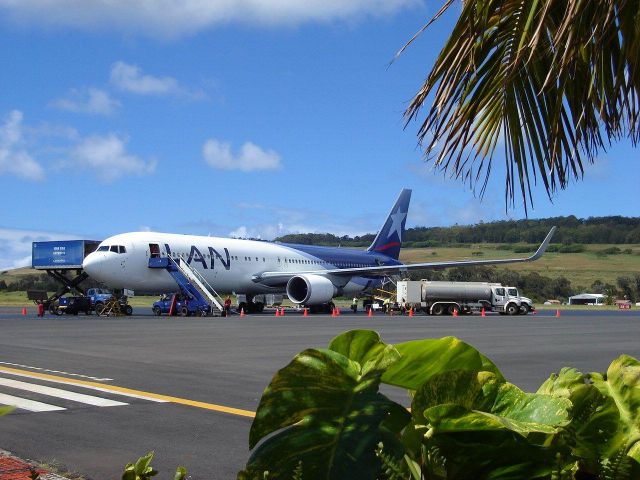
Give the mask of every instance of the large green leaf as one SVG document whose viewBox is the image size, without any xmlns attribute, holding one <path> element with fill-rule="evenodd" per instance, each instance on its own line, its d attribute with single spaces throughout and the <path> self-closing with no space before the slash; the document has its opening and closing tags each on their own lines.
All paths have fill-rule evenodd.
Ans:
<svg viewBox="0 0 640 480">
<path fill-rule="evenodd" d="M 557 433 L 558 429 L 568 423 L 570 403 L 567 399 L 553 397 L 549 395 L 525 393 L 513 384 L 501 381 L 495 374 L 488 372 L 455 371 L 442 373 L 431 378 L 416 393 L 412 406 L 415 416 L 423 410 L 424 420 L 429 424 L 431 433 L 509 430 L 524 436 L 533 432 L 549 434 Z"/>
<path fill-rule="evenodd" d="M 423 443 L 438 449 L 447 459 L 447 478 L 491 478 L 510 479 L 547 477 L 553 469 L 556 457 L 556 450 L 545 447 L 545 441 L 567 423 L 570 404 L 568 400 L 547 395 L 525 393 L 492 372 L 458 370 L 441 373 L 433 376 L 415 393 L 412 405 L 413 422 L 423 434 Z"/>
<path fill-rule="evenodd" d="M 383 383 L 394 385 L 412 390 L 416 390 L 434 375 L 447 371 L 460 370 L 473 372 L 486 371 L 494 373 L 499 379 L 503 379 L 502 375 L 497 367 L 486 357 L 473 347 L 454 337 L 445 337 L 438 339 L 429 339 L 412 341 L 396 344 L 395 347 L 402 357 L 390 366 L 382 376 Z"/>
<path fill-rule="evenodd" d="M 409 414 L 401 407 L 378 392 L 380 377 L 386 366 L 398 358 L 398 353 L 391 347 L 382 344 L 376 336 L 367 331 L 345 333 L 333 341 L 331 347 L 362 361 L 363 365 L 336 351 L 321 349 L 309 349 L 296 356 L 289 365 L 277 372 L 263 395 L 250 431 L 250 447 L 254 448 L 260 440 L 265 439 L 253 452 L 247 466 L 247 478 L 260 478 L 260 472 L 268 470 L 275 478 L 286 478 L 301 464 L 303 478 L 374 478 L 380 465 L 375 455 L 376 445 L 382 441 L 389 452 L 398 446 L 398 431 L 409 421 Z M 404 421 L 397 420 L 404 415 Z"/>
<path fill-rule="evenodd" d="M 574 369 L 562 369 L 558 375 L 553 375 L 542 385 L 538 391 L 569 399 L 573 403 L 572 420 L 564 435 L 575 456 L 579 458 L 582 470 L 595 474 L 602 478 L 614 478 L 618 479 L 633 478 L 640 473 L 640 363 L 626 354 L 611 362 L 606 375 L 595 373 L 584 375 Z"/>
</svg>

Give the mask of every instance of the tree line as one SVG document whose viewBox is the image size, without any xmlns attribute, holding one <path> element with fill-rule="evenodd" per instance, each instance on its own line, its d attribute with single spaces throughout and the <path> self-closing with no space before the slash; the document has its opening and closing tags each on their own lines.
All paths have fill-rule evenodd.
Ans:
<svg viewBox="0 0 640 480">
<path fill-rule="evenodd" d="M 534 219 L 499 221 L 469 225 L 456 225 L 448 227 L 417 227 L 406 229 L 403 246 L 411 248 L 447 246 L 477 243 L 489 243 L 510 244 L 517 243 L 540 244 L 553 225 L 559 227 L 554 235 L 553 242 L 561 245 L 580 244 L 640 244 L 640 217 L 609 216 L 580 219 L 574 216 L 561 216 L 542 219 Z M 363 247 L 371 244 L 375 236 L 373 233 L 360 236 L 338 236 L 328 233 L 302 233 L 282 236 L 275 240 L 285 243 L 290 243 L 353 247 Z"/>
</svg>

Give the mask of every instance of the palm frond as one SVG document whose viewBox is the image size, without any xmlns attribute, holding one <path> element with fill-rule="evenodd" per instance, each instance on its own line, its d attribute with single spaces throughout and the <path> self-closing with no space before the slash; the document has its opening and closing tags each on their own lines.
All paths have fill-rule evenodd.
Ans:
<svg viewBox="0 0 640 480">
<path fill-rule="evenodd" d="M 565 188 L 571 180 L 583 178 L 585 167 L 614 141 L 629 137 L 635 146 L 640 138 L 640 0 L 467 0 L 449 38 L 439 54 L 426 80 L 405 111 L 406 123 L 418 119 L 425 102 L 433 94 L 433 103 L 427 111 L 418 131 L 419 142 L 435 165 L 456 178 L 467 181 L 484 193 L 497 147 L 503 145 L 506 160 L 505 201 L 513 206 L 517 193 L 522 197 L 526 211 L 532 200 L 532 184 L 540 179 L 550 197 L 559 188 Z M 453 2 L 447 1 L 435 17 L 440 16 Z"/>
</svg>

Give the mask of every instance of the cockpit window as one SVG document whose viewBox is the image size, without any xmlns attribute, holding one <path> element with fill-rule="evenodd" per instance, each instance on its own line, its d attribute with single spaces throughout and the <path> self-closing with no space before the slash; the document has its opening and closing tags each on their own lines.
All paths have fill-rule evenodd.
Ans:
<svg viewBox="0 0 640 480">
<path fill-rule="evenodd" d="M 103 245 L 104 246 L 100 246 L 97 250 L 98 251 L 107 251 L 109 250 L 109 246 Z"/>
<path fill-rule="evenodd" d="M 116 245 L 110 247 L 110 251 L 117 253 L 118 253 L 118 246 L 114 246 Z"/>
<path fill-rule="evenodd" d="M 126 248 L 123 246 L 119 246 L 119 253 L 126 253 Z"/>
</svg>

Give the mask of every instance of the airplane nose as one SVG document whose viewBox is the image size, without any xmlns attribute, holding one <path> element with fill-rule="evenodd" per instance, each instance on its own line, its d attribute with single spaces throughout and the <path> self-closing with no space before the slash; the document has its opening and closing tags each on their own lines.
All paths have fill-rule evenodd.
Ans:
<svg viewBox="0 0 640 480">
<path fill-rule="evenodd" d="M 90 276 L 96 280 L 100 281 L 102 276 L 100 272 L 104 273 L 104 266 L 105 256 L 101 253 L 93 252 L 88 255 L 83 261 L 82 266 L 85 272 Z"/>
</svg>

